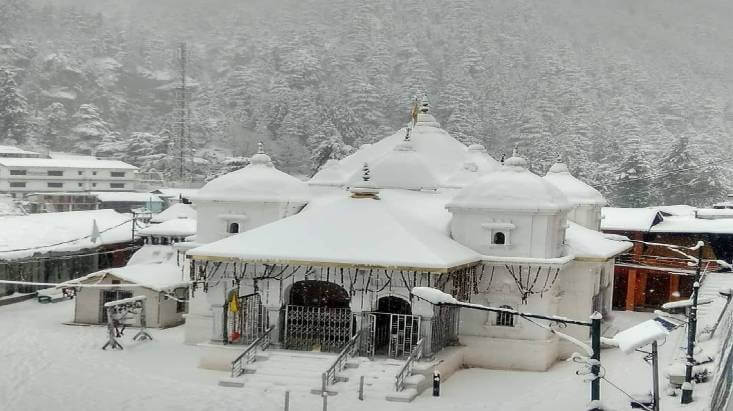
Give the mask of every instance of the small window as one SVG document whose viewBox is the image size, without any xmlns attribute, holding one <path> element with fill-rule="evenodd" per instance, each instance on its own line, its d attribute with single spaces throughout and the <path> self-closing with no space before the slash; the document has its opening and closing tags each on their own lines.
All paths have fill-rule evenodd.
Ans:
<svg viewBox="0 0 733 411">
<path fill-rule="evenodd" d="M 496 326 L 514 327 L 514 315 L 510 313 L 504 312 L 498 312 L 496 315 Z M 499 307 L 501 308 L 513 310 L 512 306 L 503 305 Z"/>
<path fill-rule="evenodd" d="M 83 183 L 78 183 L 78 187 L 83 187 Z"/>
<path fill-rule="evenodd" d="M 117 172 L 113 171 L 109 174 L 111 174 L 111 177 L 125 177 L 125 173 L 123 172 Z"/>
<path fill-rule="evenodd" d="M 239 233 L 239 224 L 237 223 L 230 223 L 228 229 L 228 233 L 233 234 Z"/>
<path fill-rule="evenodd" d="M 93 171 L 92 174 L 93 175 L 97 175 L 97 171 Z"/>
<path fill-rule="evenodd" d="M 78 171 L 78 175 L 83 175 L 83 171 Z"/>
<path fill-rule="evenodd" d="M 125 187 L 125 184 L 123 183 L 110 183 L 110 188 L 120 189 Z"/>
<path fill-rule="evenodd" d="M 57 182 L 49 182 L 48 184 L 47 182 L 47 187 L 50 188 L 61 188 L 63 187 L 63 183 Z"/>
<path fill-rule="evenodd" d="M 24 182 L 10 182 L 10 184 L 9 184 L 11 188 L 24 188 L 26 187 L 26 183 Z"/>
<path fill-rule="evenodd" d="M 96 187 L 98 185 L 96 183 L 92 183 L 92 187 Z"/>
<path fill-rule="evenodd" d="M 112 280 L 111 283 L 114 284 L 120 284 L 120 280 Z"/>
<path fill-rule="evenodd" d="M 506 240 L 506 237 L 504 233 L 502 232 L 496 232 L 493 237 L 493 244 L 505 244 Z"/>
<path fill-rule="evenodd" d="M 10 175 L 25 175 L 27 174 L 27 170 L 10 170 Z"/>
<path fill-rule="evenodd" d="M 50 176 L 63 176 L 63 171 L 55 170 L 49 170 L 48 172 L 47 170 L 47 175 Z"/>
</svg>

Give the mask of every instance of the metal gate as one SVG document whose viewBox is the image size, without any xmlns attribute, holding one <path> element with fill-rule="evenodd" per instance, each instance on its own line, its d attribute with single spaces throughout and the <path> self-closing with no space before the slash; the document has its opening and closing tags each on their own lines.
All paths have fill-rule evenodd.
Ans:
<svg viewBox="0 0 733 411">
<path fill-rule="evenodd" d="M 376 315 L 368 313 L 360 318 L 362 318 L 361 327 L 360 355 L 373 359 L 375 352 L 376 324 Z"/>
<path fill-rule="evenodd" d="M 285 311 L 284 344 L 287 349 L 304 350 L 308 351 L 315 350 L 336 352 L 351 339 L 352 317 L 350 308 L 307 307 L 307 306 L 287 305 Z"/>
<path fill-rule="evenodd" d="M 244 344 L 248 344 L 260 337 L 268 327 L 268 318 L 266 310 L 261 301 L 261 296 L 256 293 L 239 297 L 239 304 L 240 310 L 238 320 L 241 332 L 240 342 Z"/>
<path fill-rule="evenodd" d="M 390 333 L 388 357 L 390 358 L 403 359 L 409 357 L 413 347 L 415 346 L 420 338 L 420 316 L 401 314 L 390 314 Z"/>
</svg>

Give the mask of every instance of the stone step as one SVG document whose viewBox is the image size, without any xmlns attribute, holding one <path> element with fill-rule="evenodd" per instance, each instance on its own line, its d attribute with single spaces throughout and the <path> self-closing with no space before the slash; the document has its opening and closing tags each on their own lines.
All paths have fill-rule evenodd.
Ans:
<svg viewBox="0 0 733 411">
<path fill-rule="evenodd" d="M 417 397 L 418 393 L 416 389 L 412 388 L 407 388 L 402 391 L 398 392 L 394 392 L 386 395 L 385 398 L 387 401 L 394 402 L 411 402 Z"/>
</svg>

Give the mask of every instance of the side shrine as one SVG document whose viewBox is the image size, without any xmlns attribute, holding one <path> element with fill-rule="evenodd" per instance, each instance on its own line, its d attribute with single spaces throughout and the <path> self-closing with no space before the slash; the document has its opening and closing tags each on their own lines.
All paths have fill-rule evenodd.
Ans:
<svg viewBox="0 0 733 411">
<path fill-rule="evenodd" d="M 494 313 L 445 307 L 438 308 L 410 294 L 415 286 L 435 287 L 463 301 L 585 320 L 596 310 L 608 320 L 611 310 L 614 257 L 631 247 L 630 243 L 611 240 L 598 231 L 603 197 L 595 190 L 574 178 L 560 160 L 544 178 L 530 172 L 517 149 L 507 161 L 496 162 L 480 144 L 467 147 L 450 136 L 431 115 L 428 101 L 423 99 L 409 125 L 405 128 L 340 160 L 330 160 L 307 184 L 276 169 L 262 147 L 248 166 L 207 183 L 193 200 L 198 212 L 196 242 L 179 244 L 187 249 L 193 292 L 186 318 L 186 343 L 204 343 L 213 352 L 219 346 L 251 343 L 272 327 L 270 338 L 274 346 L 294 350 L 337 352 L 359 332 L 361 355 L 406 358 L 421 339 L 424 356 L 432 356 L 448 345 L 462 345 L 464 365 L 499 369 L 544 370 L 576 350 L 545 328 L 533 326 L 527 319 Z M 563 331 L 580 340 L 588 340 L 587 329 Z"/>
</svg>

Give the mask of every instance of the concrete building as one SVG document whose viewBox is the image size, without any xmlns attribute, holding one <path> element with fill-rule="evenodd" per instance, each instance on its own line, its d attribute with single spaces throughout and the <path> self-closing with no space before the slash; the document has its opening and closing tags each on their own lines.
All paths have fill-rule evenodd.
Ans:
<svg viewBox="0 0 733 411">
<path fill-rule="evenodd" d="M 86 158 L 34 158 L 0 157 L 0 192 L 7 193 L 16 198 L 22 198 L 31 193 L 62 192 L 115 191 L 131 191 L 134 187 L 138 168 L 124 162 L 113 160 L 99 160 L 92 157 Z"/>
</svg>

